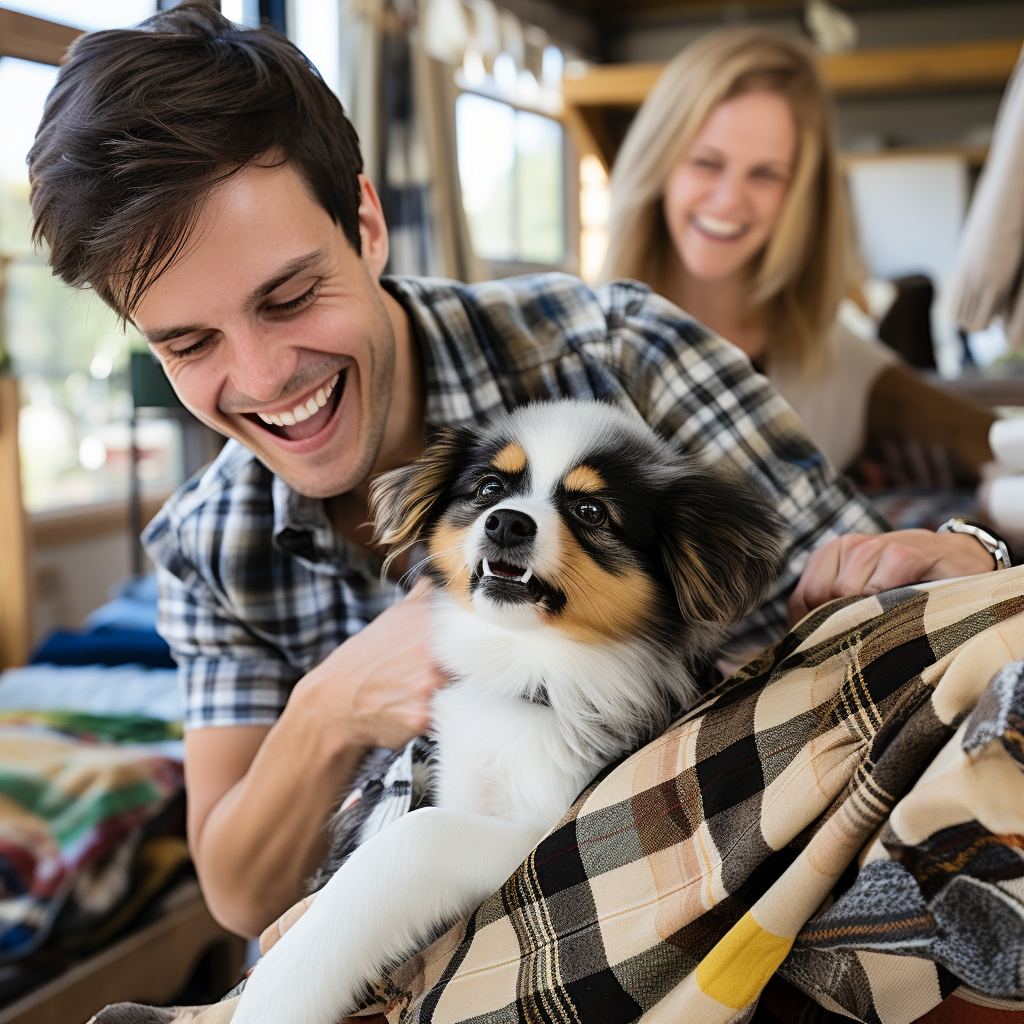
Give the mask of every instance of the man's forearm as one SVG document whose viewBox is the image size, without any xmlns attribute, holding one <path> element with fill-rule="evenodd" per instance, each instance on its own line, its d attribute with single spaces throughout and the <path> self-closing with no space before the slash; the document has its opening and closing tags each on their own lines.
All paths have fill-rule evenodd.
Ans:
<svg viewBox="0 0 1024 1024">
<path fill-rule="evenodd" d="M 247 771 L 211 808 L 189 806 L 190 845 L 204 895 L 213 915 L 226 927 L 242 935 L 255 936 L 302 896 L 306 880 L 312 875 L 327 849 L 322 826 L 349 782 L 366 748 L 345 742 L 342 724 L 326 720 L 304 705 L 298 688 L 278 722 L 259 740 L 258 732 L 252 739 L 259 749 L 239 749 L 238 756 L 252 759 Z M 224 739 L 207 735 L 219 730 L 203 730 L 187 737 L 186 772 L 210 772 L 212 766 L 201 745 L 208 740 L 219 743 L 217 757 L 224 757 Z"/>
</svg>

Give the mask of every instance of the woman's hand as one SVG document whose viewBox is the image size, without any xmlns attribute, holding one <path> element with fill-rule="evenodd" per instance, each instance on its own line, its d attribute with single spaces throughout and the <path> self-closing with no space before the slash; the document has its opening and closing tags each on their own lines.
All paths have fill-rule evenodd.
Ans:
<svg viewBox="0 0 1024 1024">
<path fill-rule="evenodd" d="M 794 624 L 811 610 L 831 600 L 843 597 L 868 595 L 910 584 L 976 574 L 995 569 L 994 559 L 976 539 L 968 535 L 949 533 L 937 534 L 921 528 L 875 535 L 849 534 L 839 537 L 813 552 L 789 601 L 790 624 Z"/>
</svg>

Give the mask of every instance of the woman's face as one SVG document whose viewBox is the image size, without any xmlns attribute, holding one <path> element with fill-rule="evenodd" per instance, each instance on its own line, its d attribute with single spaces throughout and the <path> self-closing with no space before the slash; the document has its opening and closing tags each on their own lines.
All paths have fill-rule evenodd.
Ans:
<svg viewBox="0 0 1024 1024">
<path fill-rule="evenodd" d="M 666 182 L 663 207 L 669 234 L 684 270 L 696 280 L 712 283 L 738 274 L 766 243 L 780 211 L 790 180 L 796 155 L 796 129 L 789 101 L 777 93 L 750 92 L 722 103 L 711 113 L 691 145 L 675 165 Z"/>
</svg>

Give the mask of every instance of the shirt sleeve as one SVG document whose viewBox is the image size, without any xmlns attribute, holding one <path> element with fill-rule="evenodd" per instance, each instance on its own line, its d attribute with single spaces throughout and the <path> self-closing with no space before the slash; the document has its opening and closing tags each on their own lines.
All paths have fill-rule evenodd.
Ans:
<svg viewBox="0 0 1024 1024">
<path fill-rule="evenodd" d="M 233 616 L 182 549 L 180 529 L 175 529 L 165 514 L 148 529 L 145 537 L 147 551 L 157 566 L 159 589 L 157 630 L 168 643 L 177 666 L 184 697 L 184 729 L 246 725 L 271 726 L 279 716 L 301 671 Z"/>
<path fill-rule="evenodd" d="M 834 538 L 852 532 L 879 533 L 890 527 L 865 497 L 840 475 L 807 435 L 799 419 L 766 378 L 756 372 L 743 352 L 703 327 L 666 300 L 631 282 L 614 282 L 604 289 L 611 355 L 620 367 L 620 378 L 637 410 L 658 433 L 713 464 L 729 464 L 750 479 L 772 501 L 787 527 L 784 567 L 762 606 L 731 629 L 728 651 L 758 650 L 784 634 L 789 625 L 785 599 L 796 584 L 811 552 Z"/>
</svg>

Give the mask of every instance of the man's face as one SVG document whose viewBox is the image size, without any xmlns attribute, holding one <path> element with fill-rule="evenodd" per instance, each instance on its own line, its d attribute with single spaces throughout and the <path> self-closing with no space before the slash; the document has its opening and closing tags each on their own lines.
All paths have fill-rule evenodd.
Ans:
<svg viewBox="0 0 1024 1024">
<path fill-rule="evenodd" d="M 297 491 L 316 498 L 350 491 L 369 475 L 381 452 L 395 380 L 395 333 L 377 280 L 387 258 L 387 235 L 373 189 L 364 179 L 360 218 L 363 254 L 358 256 L 340 229 L 311 195 L 297 172 L 287 163 L 274 167 L 249 165 L 212 193 L 183 252 L 147 292 L 132 317 L 162 363 L 180 399 L 202 422 L 244 444 Z"/>
</svg>

